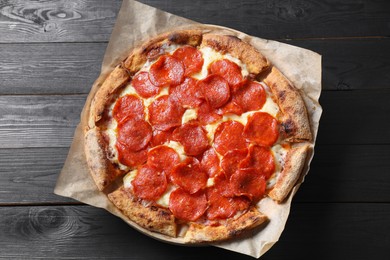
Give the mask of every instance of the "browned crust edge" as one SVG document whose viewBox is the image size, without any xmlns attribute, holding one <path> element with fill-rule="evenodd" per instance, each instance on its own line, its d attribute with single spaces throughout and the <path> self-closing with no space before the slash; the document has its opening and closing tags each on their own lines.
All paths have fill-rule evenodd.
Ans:
<svg viewBox="0 0 390 260">
<path fill-rule="evenodd" d="M 268 75 L 263 80 L 270 88 L 277 100 L 276 100 L 281 110 L 282 114 L 281 122 L 282 130 L 286 138 L 286 141 L 293 142 L 303 142 L 312 140 L 312 135 L 307 110 L 304 102 L 299 92 L 287 78 L 276 68 L 273 66 Z"/>
<path fill-rule="evenodd" d="M 95 128 L 88 130 L 85 134 L 85 144 L 84 148 L 86 156 L 87 163 L 89 167 L 91 176 L 92 176 L 99 190 L 102 191 L 110 184 L 119 176 L 123 174 L 124 172 L 114 166 L 109 160 L 106 155 L 107 154 L 106 149 L 107 144 L 106 144 L 103 136 L 100 130 Z"/>
<path fill-rule="evenodd" d="M 186 44 L 194 46 L 198 46 L 200 44 L 202 37 L 202 30 L 177 30 L 164 33 L 150 39 L 143 44 L 139 47 L 134 49 L 128 57 L 123 63 L 124 68 L 126 68 L 129 72 L 132 75 L 139 71 L 148 58 L 152 59 L 157 57 L 162 54 L 162 49 L 160 48 L 164 45 L 175 44 Z"/>
<path fill-rule="evenodd" d="M 204 225 L 197 223 L 191 223 L 184 237 L 185 243 L 213 242 L 226 240 L 238 237 L 245 231 L 246 232 L 257 227 L 268 220 L 267 216 L 258 211 L 254 206 L 251 209 L 239 217 L 237 218 L 228 219 L 225 223 L 218 226 L 212 226 Z"/>
<path fill-rule="evenodd" d="M 151 206 L 146 208 L 140 201 L 136 199 L 122 186 L 114 192 L 108 194 L 108 197 L 118 209 L 122 211 L 124 215 L 128 217 L 132 221 L 142 227 L 148 230 L 160 233 L 172 237 L 176 237 L 177 233 L 177 226 L 175 222 L 175 218 L 169 210 L 162 208 Z"/>
<path fill-rule="evenodd" d="M 293 144 L 286 156 L 285 163 L 284 167 L 279 175 L 273 188 L 269 190 L 268 195 L 270 197 L 274 200 L 279 203 L 283 202 L 299 179 L 301 173 L 306 161 L 306 157 L 308 153 L 310 146 L 308 143 L 301 143 L 297 144 Z"/>
<path fill-rule="evenodd" d="M 221 35 L 210 33 L 204 33 L 201 46 L 206 46 L 210 47 L 215 50 L 224 53 L 228 53 L 242 61 L 247 67 L 249 73 L 257 76 L 258 75 L 267 69 L 270 65 L 268 61 L 256 48 L 240 39 L 237 37 L 230 35 Z"/>
</svg>

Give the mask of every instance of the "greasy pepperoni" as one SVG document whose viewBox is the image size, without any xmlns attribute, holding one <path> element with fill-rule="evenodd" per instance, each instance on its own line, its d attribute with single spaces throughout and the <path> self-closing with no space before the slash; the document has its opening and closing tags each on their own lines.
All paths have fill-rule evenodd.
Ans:
<svg viewBox="0 0 390 260">
<path fill-rule="evenodd" d="M 279 128 L 277 120 L 273 117 L 267 113 L 261 112 L 257 112 L 250 116 L 249 115 L 248 121 L 245 127 L 243 134 L 245 138 L 254 143 L 260 145 L 266 146 L 270 146 L 274 144 L 277 140 L 279 135 Z"/>
<path fill-rule="evenodd" d="M 235 149 L 245 149 L 247 145 L 245 140 L 242 135 L 244 128 L 242 124 L 238 122 L 233 120 L 229 120 L 221 123 L 217 128 L 214 135 L 214 144 L 216 151 L 223 155 L 229 151 Z"/>
<path fill-rule="evenodd" d="M 132 85 L 140 96 L 144 98 L 148 98 L 154 96 L 159 93 L 160 89 L 156 86 L 150 82 L 148 72 L 142 71 L 135 75 L 132 81 Z"/>
<path fill-rule="evenodd" d="M 137 166 L 143 164 L 147 159 L 147 150 L 146 148 L 135 152 L 131 151 L 125 147 L 125 146 L 118 142 L 116 142 L 116 147 L 118 151 L 118 159 L 120 163 L 125 165 L 131 167 Z"/>
<path fill-rule="evenodd" d="M 199 122 L 203 125 L 211 124 L 221 119 L 222 117 L 222 115 L 218 114 L 216 110 L 211 107 L 210 106 L 207 102 L 202 102 L 198 109 L 198 118 Z"/>
<path fill-rule="evenodd" d="M 236 91 L 234 94 L 234 98 L 233 99 L 236 104 L 240 107 L 242 108 L 242 112 L 245 113 L 243 112 L 258 110 L 262 108 L 266 100 L 266 94 L 262 86 L 258 83 L 248 80 L 244 86 Z"/>
<path fill-rule="evenodd" d="M 152 137 L 152 129 L 150 125 L 146 121 L 142 120 L 129 120 L 124 123 L 118 125 L 118 134 L 117 141 L 123 145 L 131 151 L 139 151 L 147 146 Z"/>
<path fill-rule="evenodd" d="M 154 100 L 152 104 L 148 107 L 149 115 L 149 120 L 152 125 L 157 129 L 163 131 L 169 130 L 170 128 L 181 125 L 182 116 L 185 111 L 179 104 L 169 99 L 168 95 L 164 95 Z"/>
<path fill-rule="evenodd" d="M 120 123 L 130 119 L 143 119 L 144 117 L 144 107 L 143 103 L 141 99 L 134 95 L 126 95 L 124 96 L 119 98 L 115 104 L 114 108 L 113 109 L 113 116 L 119 124 Z"/>
<path fill-rule="evenodd" d="M 243 160 L 241 162 L 239 166 L 241 168 L 251 168 L 255 169 L 258 173 L 264 175 L 267 180 L 274 172 L 275 170 L 275 163 L 273 154 L 270 148 L 261 146 L 253 145 L 254 146 L 250 146 L 248 156 Z"/>
<path fill-rule="evenodd" d="M 219 158 L 214 149 L 214 148 L 211 147 L 210 149 L 206 150 L 203 154 L 200 164 L 201 164 L 201 168 L 207 173 L 209 177 L 212 177 L 221 172 L 220 163 L 220 162 Z"/>
<path fill-rule="evenodd" d="M 214 185 L 210 187 L 208 189 L 212 188 L 213 189 L 221 195 L 225 197 L 234 197 L 235 195 L 231 187 L 230 182 L 230 178 L 226 176 L 223 172 L 220 172 L 220 173 L 216 175 L 213 177 L 213 181 Z"/>
<path fill-rule="evenodd" d="M 169 177 L 172 170 L 176 165 L 180 163 L 180 158 L 177 152 L 173 149 L 164 145 L 160 145 L 153 148 L 153 149 L 149 150 L 148 155 L 147 164 L 148 164 L 162 171 Z"/>
<path fill-rule="evenodd" d="M 218 75 L 211 75 L 199 81 L 198 80 L 197 87 L 201 92 L 203 97 L 205 98 L 209 105 L 213 108 L 217 108 L 223 106 L 229 99 L 230 95 L 230 91 L 228 82 L 222 77 Z"/>
<path fill-rule="evenodd" d="M 172 55 L 174 57 L 183 62 L 185 69 L 185 76 L 188 76 L 194 73 L 200 72 L 202 68 L 204 60 L 203 61 L 202 53 L 194 47 L 190 46 L 184 46 L 182 47 L 177 49 Z"/>
<path fill-rule="evenodd" d="M 198 155 L 205 151 L 208 148 L 209 144 L 206 131 L 200 125 L 193 123 L 187 123 L 177 128 L 173 132 L 172 139 L 182 144 L 184 148 L 185 154 L 194 156 Z"/>
<path fill-rule="evenodd" d="M 199 162 L 195 159 L 190 159 L 187 161 L 179 164 L 172 170 L 171 175 L 171 179 L 173 183 L 179 186 L 187 192 L 193 194 L 206 187 L 208 176 L 206 172 L 201 169 Z"/>
<path fill-rule="evenodd" d="M 236 149 L 228 152 L 224 155 L 221 161 L 221 166 L 225 173 L 228 178 L 237 170 L 239 169 L 239 165 L 243 159 L 244 160 L 247 156 L 249 150 L 245 148 L 240 150 Z"/>
<path fill-rule="evenodd" d="M 154 146 L 160 145 L 171 140 L 171 136 L 172 136 L 173 129 L 170 129 L 166 131 L 161 131 L 156 129 L 154 130 L 153 131 L 153 136 L 151 141 L 151 145 Z"/>
<path fill-rule="evenodd" d="M 142 199 L 149 200 L 157 200 L 165 191 L 167 187 L 167 181 L 165 173 L 159 170 L 152 166 L 146 164 L 138 168 L 138 172 L 136 176 L 132 182 L 133 190 L 136 196 Z"/>
<path fill-rule="evenodd" d="M 241 68 L 235 63 L 227 59 L 221 59 L 223 60 L 218 60 L 213 62 L 210 66 L 209 69 L 210 73 L 214 74 L 219 75 L 225 78 L 229 84 L 233 89 L 237 88 L 242 84 L 243 80 L 243 78 L 241 72 Z"/>
<path fill-rule="evenodd" d="M 197 84 L 197 80 L 193 78 L 189 77 L 187 77 L 182 83 L 176 86 L 170 88 L 170 97 L 176 101 L 184 107 L 188 107 L 193 108 L 197 107 L 200 105 L 202 101 L 200 92 L 196 85 Z"/>
<path fill-rule="evenodd" d="M 209 220 L 226 219 L 234 216 L 237 212 L 245 210 L 249 207 L 251 201 L 247 198 L 242 196 L 240 197 L 227 197 L 223 196 L 219 193 L 217 189 L 212 187 L 207 191 L 207 195 L 209 203 L 209 207 L 207 210 L 206 215 Z"/>
<path fill-rule="evenodd" d="M 259 175 L 255 169 L 250 168 L 248 169 L 240 169 L 233 174 L 230 179 L 231 187 L 234 193 L 238 196 L 246 196 L 250 199 L 256 202 L 264 196 L 266 185 L 265 179 L 263 175 Z"/>
<path fill-rule="evenodd" d="M 194 194 L 190 194 L 180 188 L 175 190 L 170 194 L 169 203 L 169 208 L 175 217 L 185 221 L 195 221 L 201 217 L 206 211 L 208 206 L 207 198 L 204 192 L 199 192 Z"/>
<path fill-rule="evenodd" d="M 179 60 L 167 54 L 159 57 L 157 61 L 150 67 L 149 78 L 152 83 L 158 87 L 162 87 L 170 85 L 170 86 L 179 84 L 183 81 L 185 69 L 183 63 Z"/>
<path fill-rule="evenodd" d="M 234 101 L 234 99 L 230 99 L 225 105 L 217 109 L 217 113 L 221 115 L 230 114 L 228 113 L 233 114 L 240 115 L 243 113 L 243 109 Z M 234 98 L 234 96 L 232 97 Z"/>
</svg>

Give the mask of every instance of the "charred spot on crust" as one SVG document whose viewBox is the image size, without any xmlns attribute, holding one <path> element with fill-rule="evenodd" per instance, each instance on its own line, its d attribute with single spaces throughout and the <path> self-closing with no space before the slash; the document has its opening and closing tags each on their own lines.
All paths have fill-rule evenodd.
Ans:
<svg viewBox="0 0 390 260">
<path fill-rule="evenodd" d="M 291 119 L 288 119 L 284 121 L 281 123 L 281 127 L 282 125 L 284 132 L 287 134 L 285 135 L 290 135 L 294 133 L 295 128 L 295 124 L 294 123 Z"/>
<path fill-rule="evenodd" d="M 286 91 L 280 91 L 278 94 L 278 96 L 280 100 L 280 101 L 284 101 L 286 97 Z"/>
<path fill-rule="evenodd" d="M 153 211 L 157 211 L 159 209 L 155 206 L 151 206 L 151 210 Z"/>
<path fill-rule="evenodd" d="M 166 218 L 164 217 L 169 217 L 170 215 L 170 213 L 164 210 L 160 210 L 158 213 L 160 216 Z"/>
<path fill-rule="evenodd" d="M 229 237 L 235 237 L 239 235 L 240 235 L 241 231 L 242 230 L 238 230 L 232 229 L 233 230 L 229 230 Z"/>
</svg>

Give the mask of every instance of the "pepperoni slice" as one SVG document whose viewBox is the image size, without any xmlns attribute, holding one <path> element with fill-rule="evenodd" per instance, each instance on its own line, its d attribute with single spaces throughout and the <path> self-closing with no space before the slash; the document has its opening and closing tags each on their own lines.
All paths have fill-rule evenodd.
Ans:
<svg viewBox="0 0 390 260">
<path fill-rule="evenodd" d="M 143 103 L 141 99 L 134 95 L 126 95 L 124 96 L 119 98 L 115 104 L 114 108 L 113 109 L 113 116 L 118 123 L 120 123 L 130 119 L 144 119 L 144 107 Z"/>
<path fill-rule="evenodd" d="M 211 107 L 213 108 L 217 108 L 223 106 L 229 99 L 230 95 L 230 91 L 228 82 L 222 77 L 218 75 L 210 75 L 204 79 L 200 80 L 197 84 L 197 88 L 199 88 L 202 93 L 203 96 Z"/>
<path fill-rule="evenodd" d="M 221 161 L 221 166 L 225 173 L 228 178 L 236 171 L 239 169 L 239 164 L 247 157 L 248 153 L 248 149 L 245 148 L 240 150 L 236 149 L 228 152 L 224 155 Z"/>
<path fill-rule="evenodd" d="M 264 175 L 267 180 L 274 172 L 275 170 L 275 163 L 273 154 L 270 148 L 261 146 L 254 145 L 249 148 L 249 152 L 247 157 L 242 161 L 241 162 L 239 166 L 241 168 L 251 168 L 255 169 L 258 173 Z"/>
<path fill-rule="evenodd" d="M 193 108 L 197 107 L 202 103 L 201 94 L 199 90 L 196 85 L 197 84 L 197 80 L 193 78 L 189 77 L 187 77 L 182 83 L 174 87 L 170 87 L 170 97 L 176 101 L 184 107 L 188 107 Z"/>
<path fill-rule="evenodd" d="M 171 173 L 171 179 L 173 183 L 181 187 L 182 189 L 191 194 L 198 192 L 200 190 L 205 188 L 207 184 L 208 177 L 207 173 L 202 170 L 200 166 L 198 161 L 194 158 L 179 164 L 175 167 Z"/>
<path fill-rule="evenodd" d="M 246 169 L 239 169 L 232 175 L 230 179 L 231 187 L 234 192 L 237 196 L 246 196 L 250 199 L 256 202 L 257 201 L 264 196 L 266 186 L 266 182 L 264 176 L 259 174 L 256 170 L 252 168 Z"/>
<path fill-rule="evenodd" d="M 180 163 L 180 157 L 177 152 L 173 149 L 164 145 L 160 145 L 153 148 L 153 149 L 149 150 L 148 155 L 147 164 L 148 164 L 162 171 L 169 177 L 172 170 L 176 165 Z"/>
<path fill-rule="evenodd" d="M 270 146 L 274 144 L 277 140 L 279 136 L 279 126 L 277 120 L 273 117 L 267 113 L 261 112 L 257 112 L 250 116 L 249 115 L 248 121 L 245 127 L 243 135 L 247 139 L 256 144 L 266 146 Z"/>
<path fill-rule="evenodd" d="M 144 98 L 148 98 L 154 96 L 159 93 L 160 89 L 161 88 L 159 88 L 150 82 L 149 77 L 149 73 L 144 71 L 142 71 L 135 75 L 132 80 L 132 85 L 140 96 Z"/>
<path fill-rule="evenodd" d="M 135 152 L 133 152 L 126 148 L 125 146 L 118 142 L 116 142 L 116 147 L 118 151 L 118 159 L 120 163 L 125 165 L 131 167 L 137 166 L 143 164 L 147 159 L 147 149 L 143 149 Z"/>
<path fill-rule="evenodd" d="M 151 141 L 151 145 L 154 146 L 160 145 L 171 140 L 171 136 L 172 136 L 173 129 L 170 129 L 166 131 L 161 131 L 156 129 L 154 130 L 153 131 L 153 136 Z"/>
<path fill-rule="evenodd" d="M 216 110 L 211 107 L 210 106 L 207 102 L 202 102 L 198 109 L 198 118 L 199 122 L 203 125 L 211 124 L 221 119 L 222 117 L 222 115 L 218 114 Z"/>
<path fill-rule="evenodd" d="M 182 116 L 186 110 L 179 105 L 179 104 L 169 99 L 168 95 L 164 95 L 154 100 L 152 104 L 148 107 L 149 115 L 149 120 L 152 125 L 157 129 L 161 131 L 166 131 L 173 127 L 181 125 Z"/>
<path fill-rule="evenodd" d="M 201 71 L 204 61 L 202 55 L 202 54 L 199 50 L 194 47 L 190 46 L 184 46 L 182 47 L 177 49 L 172 55 L 174 57 L 183 62 L 185 69 L 185 76 L 189 76 L 190 75 Z"/>
<path fill-rule="evenodd" d="M 244 128 L 242 124 L 238 122 L 233 120 L 229 120 L 221 123 L 217 128 L 214 135 L 214 144 L 216 151 L 223 155 L 227 153 L 228 151 L 236 149 L 245 149 L 247 145 L 245 140 L 242 135 Z"/>
<path fill-rule="evenodd" d="M 220 173 L 213 177 L 213 181 L 214 185 L 210 187 L 207 188 L 209 189 L 213 189 L 217 192 L 222 196 L 227 197 L 234 197 L 235 195 L 231 187 L 230 183 L 230 179 L 222 172 L 220 172 Z"/>
<path fill-rule="evenodd" d="M 150 80 L 155 86 L 160 87 L 176 85 L 180 84 L 183 81 L 185 69 L 183 63 L 179 60 L 170 55 L 166 54 L 159 57 L 155 63 L 151 65 L 150 69 L 149 78 Z"/>
<path fill-rule="evenodd" d="M 202 153 L 208 148 L 209 144 L 206 131 L 200 125 L 192 123 L 187 123 L 175 129 L 172 136 L 173 140 L 180 142 L 183 146 L 186 154 L 194 156 Z"/>
<path fill-rule="evenodd" d="M 218 109 L 217 108 L 217 113 L 221 115 L 229 114 L 229 113 L 233 114 L 240 115 L 243 113 L 243 109 L 232 99 L 230 99 L 225 105 Z M 234 99 L 234 96 L 233 97 Z"/>
<path fill-rule="evenodd" d="M 165 191 L 167 187 L 167 181 L 165 173 L 161 171 L 150 165 L 146 164 L 138 168 L 138 172 L 132 183 L 134 194 L 138 197 L 142 199 L 149 200 L 153 201 L 158 199 Z"/>
<path fill-rule="evenodd" d="M 117 141 L 123 145 L 128 149 L 133 152 L 141 150 L 147 146 L 152 137 L 152 129 L 150 125 L 146 121 L 142 120 L 129 120 L 124 123 L 118 125 L 118 134 Z"/>
<path fill-rule="evenodd" d="M 242 83 L 243 82 L 243 78 L 241 72 L 241 68 L 235 63 L 227 59 L 224 59 L 215 61 L 211 64 L 209 68 L 210 73 L 218 75 L 224 77 L 232 88 L 235 89 L 239 87 Z"/>
<path fill-rule="evenodd" d="M 216 175 L 221 172 L 220 161 L 218 156 L 214 149 L 214 148 L 211 147 L 210 149 L 206 150 L 203 154 L 200 164 L 201 164 L 201 168 L 207 173 L 209 177 L 212 177 Z"/>
<path fill-rule="evenodd" d="M 260 84 L 250 80 L 248 80 L 244 86 L 236 91 L 234 94 L 234 101 L 238 106 L 242 108 L 242 112 L 253 111 L 258 110 L 262 108 L 266 100 L 266 94 L 263 88 Z"/>
<path fill-rule="evenodd" d="M 207 198 L 204 192 L 199 192 L 194 194 L 190 194 L 180 188 L 175 190 L 170 194 L 169 203 L 169 208 L 175 217 L 185 221 L 195 221 L 201 217 L 206 211 L 208 206 Z"/>
</svg>

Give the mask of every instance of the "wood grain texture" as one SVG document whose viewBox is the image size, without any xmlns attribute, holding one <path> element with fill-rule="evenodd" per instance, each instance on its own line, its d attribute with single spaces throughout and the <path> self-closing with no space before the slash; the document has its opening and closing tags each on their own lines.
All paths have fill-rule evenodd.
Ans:
<svg viewBox="0 0 390 260">
<path fill-rule="evenodd" d="M 390 176 L 389 172 L 390 166 L 390 145 L 317 145 L 309 173 L 294 199 L 295 202 L 385 202 L 390 203 Z M 23 148 L 21 149 L 0 149 L 0 183 L 4 184 L 1 189 L 0 205 L 15 205 L 19 203 L 46 204 L 60 204 L 73 202 L 73 200 L 54 195 L 53 191 L 55 184 L 68 152 L 68 148 Z"/>
<path fill-rule="evenodd" d="M 342 1 L 335 0 L 321 1 L 312 0 L 308 1 L 294 0 L 290 1 L 276 0 L 256 0 L 246 1 L 224 0 L 209 1 L 205 0 L 186 1 L 176 0 L 139 0 L 141 2 L 166 11 L 203 23 L 215 24 L 230 27 L 246 33 L 264 38 L 275 39 L 315 38 L 332 37 L 383 36 L 388 36 L 390 31 L 389 21 L 390 13 L 390 2 L 385 0 L 373 1 L 368 0 L 356 1 L 352 0 Z"/>
<path fill-rule="evenodd" d="M 31 0 L 27 1 L 21 0 L 4 0 L 0 2 L 0 42 L 4 43 L 17 42 L 63 42 L 108 41 L 120 7 L 121 1 L 117 0 L 111 1 L 98 0 L 100 1 L 90 0 L 53 0 L 35 1 Z"/>
<path fill-rule="evenodd" d="M 99 75 L 102 59 L 107 43 L 77 43 L 67 44 L 59 43 L 55 44 L 43 43 L 41 44 L 0 44 L 0 79 L 0 94 L 67 94 L 88 93 L 93 83 Z M 285 41 L 286 43 L 306 48 L 322 54 L 323 72 L 323 90 L 332 90 L 385 89 L 390 88 L 390 51 L 390 39 L 367 39 L 353 40 L 297 40 Z"/>
<path fill-rule="evenodd" d="M 122 221 L 103 210 L 86 206 L 73 206 L 27 207 L 0 207 L 0 230 L 0 239 L 1 257 L 34 258 L 51 259 L 54 255 L 58 258 L 97 259 L 196 259 L 207 255 L 207 259 L 254 259 L 246 256 L 213 247 L 188 247 L 176 246 L 160 242 L 139 233 L 128 226 Z M 264 255 L 264 259 L 311 259 L 314 255 L 316 259 L 345 259 L 351 257 L 355 259 L 367 259 L 376 255 L 387 255 L 389 240 L 388 232 L 390 228 L 388 218 L 390 211 L 390 204 L 370 204 L 358 203 L 332 204 L 305 203 L 303 204 L 293 204 L 288 224 L 279 242 L 268 252 Z M 306 241 L 317 241 L 308 247 Z"/>
<path fill-rule="evenodd" d="M 103 56 L 107 43 L 76 43 L 68 44 L 58 43 L 56 44 L 0 44 L 0 79 L 0 94 L 67 94 L 88 93 L 93 83 L 99 75 Z"/>
</svg>

